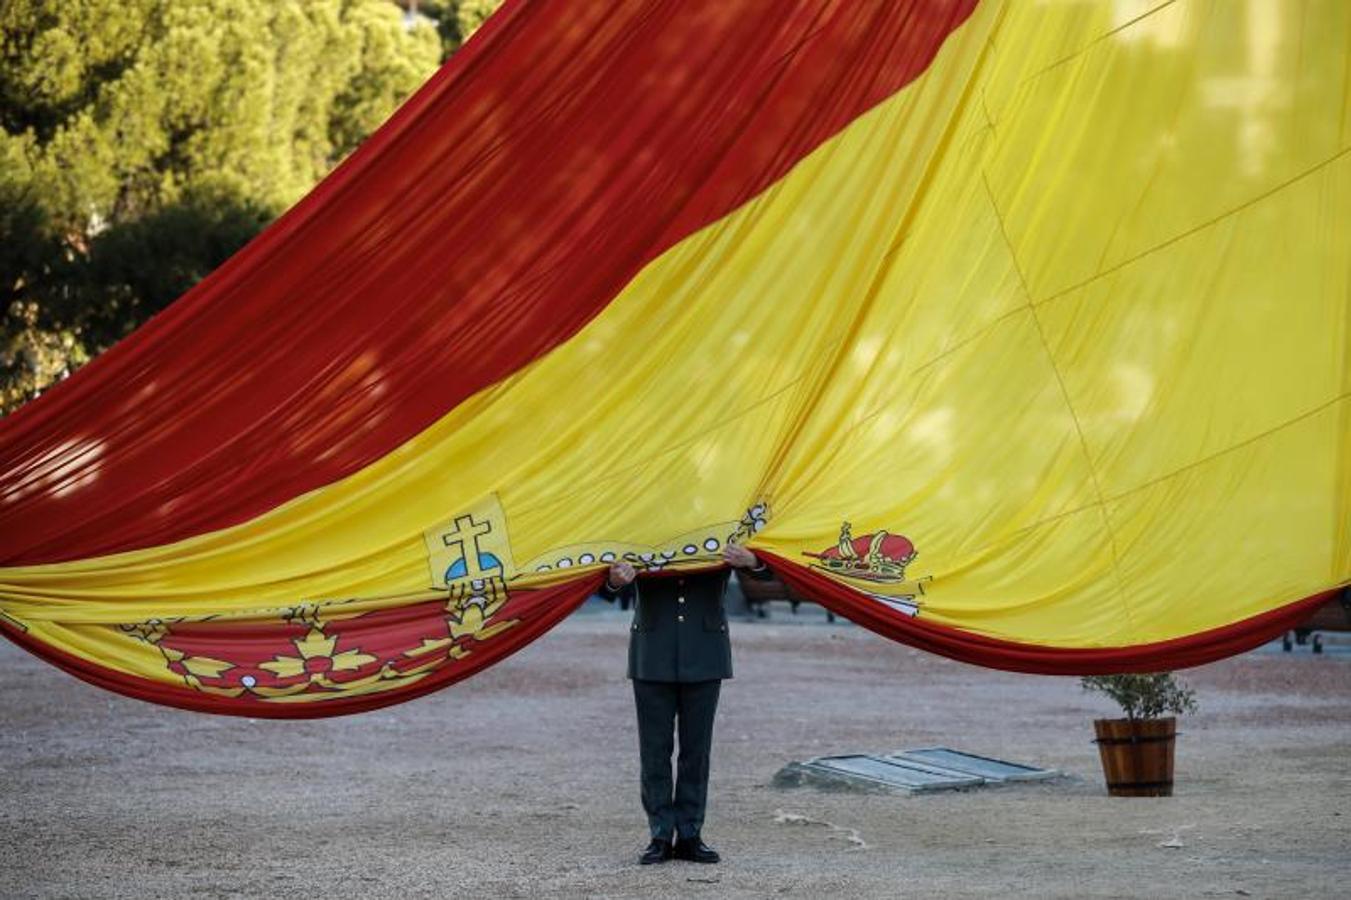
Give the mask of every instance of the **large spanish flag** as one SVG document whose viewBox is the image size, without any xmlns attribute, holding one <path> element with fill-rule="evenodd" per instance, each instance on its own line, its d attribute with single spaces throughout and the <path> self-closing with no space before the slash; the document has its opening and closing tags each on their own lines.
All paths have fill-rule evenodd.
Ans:
<svg viewBox="0 0 1351 900">
<path fill-rule="evenodd" d="M 319 716 L 367 710 L 444 687 L 522 647 L 579 606 L 615 558 L 661 573 L 717 564 L 727 542 L 747 543 L 793 588 L 880 634 L 974 663 L 1032 672 L 1083 673 L 1184 667 L 1241 651 L 1288 627 L 1351 576 L 1351 5 L 1340 0 L 1077 2 L 765 0 L 510 3 L 355 155 L 263 235 L 140 331 L 3 424 L 0 449 L 0 631 L 86 681 L 159 703 L 246 716 Z"/>
</svg>

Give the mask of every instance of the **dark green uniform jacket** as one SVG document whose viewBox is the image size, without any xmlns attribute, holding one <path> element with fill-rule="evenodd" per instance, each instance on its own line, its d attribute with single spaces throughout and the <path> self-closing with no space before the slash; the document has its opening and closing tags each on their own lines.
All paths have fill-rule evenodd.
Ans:
<svg viewBox="0 0 1351 900">
<path fill-rule="evenodd" d="M 628 678 L 648 681 L 693 682 L 732 678 L 731 653 L 724 599 L 730 573 L 728 568 L 696 572 L 667 573 L 657 576 L 641 576 L 624 590 L 635 591 L 635 614 L 631 627 L 628 667 Z M 740 570 L 746 576 L 765 579 L 773 578 L 768 568 L 761 566 L 759 570 Z M 600 595 L 611 600 L 620 595 L 603 583 Z"/>
</svg>

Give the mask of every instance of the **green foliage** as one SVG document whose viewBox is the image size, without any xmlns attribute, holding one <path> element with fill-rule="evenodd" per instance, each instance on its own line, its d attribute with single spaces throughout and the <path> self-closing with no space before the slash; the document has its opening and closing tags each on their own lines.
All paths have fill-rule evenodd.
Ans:
<svg viewBox="0 0 1351 900">
<path fill-rule="evenodd" d="M 208 272 L 309 190 L 435 70 L 442 56 L 442 42 L 430 24 L 407 25 L 399 7 L 388 0 L 4 0 L 0 7 L 0 405 L 8 411 L 143 322 Z"/>
<path fill-rule="evenodd" d="M 419 0 L 399 0 L 405 8 L 411 6 L 437 22 L 447 57 L 462 45 L 501 5 L 504 0 Z"/>
<path fill-rule="evenodd" d="M 1128 719 L 1157 719 L 1165 713 L 1181 714 L 1195 711 L 1197 707 L 1194 692 L 1176 680 L 1171 673 L 1125 674 L 1082 677 L 1081 685 L 1085 691 L 1104 693 L 1118 704 Z"/>
</svg>

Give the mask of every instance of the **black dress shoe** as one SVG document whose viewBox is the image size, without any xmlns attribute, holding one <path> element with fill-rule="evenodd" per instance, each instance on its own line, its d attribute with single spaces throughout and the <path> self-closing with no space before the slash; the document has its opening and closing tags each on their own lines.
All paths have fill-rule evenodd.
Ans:
<svg viewBox="0 0 1351 900">
<path fill-rule="evenodd" d="M 717 863 L 721 860 L 719 854 L 703 842 L 698 834 L 688 838 L 677 838 L 673 850 L 674 858 L 699 863 Z"/>
<path fill-rule="evenodd" d="M 647 848 L 640 857 L 640 864 L 645 865 L 662 863 L 671 859 L 673 855 L 672 843 L 668 840 L 661 838 L 653 838 Z"/>
</svg>

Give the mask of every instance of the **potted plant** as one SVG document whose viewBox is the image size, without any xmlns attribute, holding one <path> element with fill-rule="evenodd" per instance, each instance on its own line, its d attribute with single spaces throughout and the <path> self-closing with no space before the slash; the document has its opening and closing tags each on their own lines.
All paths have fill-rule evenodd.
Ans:
<svg viewBox="0 0 1351 900">
<path fill-rule="evenodd" d="M 1081 685 L 1087 691 L 1104 693 L 1120 706 L 1127 718 L 1094 720 L 1096 738 L 1109 796 L 1172 796 L 1173 772 L 1177 714 L 1193 712 L 1197 709 L 1193 691 L 1175 679 L 1171 673 L 1086 676 L 1081 679 Z"/>
</svg>

